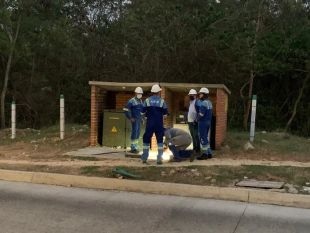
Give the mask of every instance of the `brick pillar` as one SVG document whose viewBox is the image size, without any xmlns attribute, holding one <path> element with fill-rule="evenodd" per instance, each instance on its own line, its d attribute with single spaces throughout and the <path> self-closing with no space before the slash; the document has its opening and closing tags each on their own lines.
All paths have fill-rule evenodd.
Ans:
<svg viewBox="0 0 310 233">
<path fill-rule="evenodd" d="M 164 99 L 166 103 L 168 108 L 169 116 L 164 119 L 164 127 L 173 127 L 173 112 L 172 105 L 173 107 L 172 100 L 172 92 L 167 89 L 163 87 L 162 90 L 161 94 L 161 98 L 163 98 Z"/>
<path fill-rule="evenodd" d="M 103 111 L 104 99 L 106 97 L 106 93 L 101 90 L 100 89 L 100 88 L 95 86 L 91 86 L 91 105 L 90 124 L 90 138 L 89 145 L 92 146 L 96 146 L 98 143 L 98 130 L 101 112 Z"/>
<path fill-rule="evenodd" d="M 216 149 L 220 148 L 220 147 L 224 140 L 226 136 L 227 126 L 227 118 L 228 100 L 228 96 L 226 92 L 222 89 L 217 89 L 216 100 L 216 126 L 215 143 Z"/>
</svg>

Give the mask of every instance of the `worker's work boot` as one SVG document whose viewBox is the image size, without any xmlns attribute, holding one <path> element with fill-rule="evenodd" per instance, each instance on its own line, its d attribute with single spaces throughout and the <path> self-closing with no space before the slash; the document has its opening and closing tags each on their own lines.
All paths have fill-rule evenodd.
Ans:
<svg viewBox="0 0 310 233">
<path fill-rule="evenodd" d="M 182 160 L 182 159 L 174 157 L 172 161 L 175 162 L 181 162 Z"/>
<path fill-rule="evenodd" d="M 197 157 L 197 160 L 204 160 L 208 159 L 208 158 L 207 154 L 202 154 L 201 156 Z"/>
<path fill-rule="evenodd" d="M 207 155 L 208 159 L 210 159 L 214 156 L 212 156 L 212 151 L 210 147 L 209 147 L 207 151 Z"/>
<path fill-rule="evenodd" d="M 147 161 L 147 160 L 149 156 L 149 150 L 150 144 L 146 143 L 144 143 L 143 146 L 143 153 L 141 157 L 142 162 L 143 161 Z"/>
<path fill-rule="evenodd" d="M 174 157 L 173 158 L 173 162 L 180 162 L 183 160 L 180 158 L 180 154 L 179 152 L 175 146 L 170 144 L 169 147 L 169 149 L 172 153 Z"/>
<path fill-rule="evenodd" d="M 163 143 L 159 143 L 157 144 L 158 146 L 158 150 L 157 161 L 162 161 L 163 151 Z"/>
<path fill-rule="evenodd" d="M 190 162 L 193 162 L 195 159 L 197 154 L 196 151 L 192 151 L 192 153 L 190 157 Z"/>
<path fill-rule="evenodd" d="M 157 160 L 157 165 L 162 165 L 163 164 L 162 160 Z"/>
<path fill-rule="evenodd" d="M 146 165 L 148 165 L 150 164 L 146 161 L 148 160 L 142 160 L 142 163 Z"/>
<path fill-rule="evenodd" d="M 139 150 L 135 149 L 132 149 L 128 152 L 135 154 L 139 154 Z"/>
</svg>

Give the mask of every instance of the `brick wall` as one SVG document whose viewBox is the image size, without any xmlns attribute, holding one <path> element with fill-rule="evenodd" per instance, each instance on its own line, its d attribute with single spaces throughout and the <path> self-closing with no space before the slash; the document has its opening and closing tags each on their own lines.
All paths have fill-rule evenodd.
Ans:
<svg viewBox="0 0 310 233">
<path fill-rule="evenodd" d="M 118 110 L 122 110 L 124 108 L 130 98 L 131 99 L 134 95 L 135 94 L 128 92 L 120 92 L 116 94 L 116 104 L 115 109 Z"/>
<path fill-rule="evenodd" d="M 106 92 L 95 86 L 91 86 L 91 104 L 90 129 L 90 134 L 89 145 L 92 146 L 96 146 L 98 143 L 98 131 L 100 119 L 101 114 L 104 108 L 104 106 L 106 102 Z"/>
<path fill-rule="evenodd" d="M 164 121 L 164 127 L 172 127 L 173 125 L 173 113 L 172 104 L 173 106 L 172 99 L 172 92 L 165 88 L 162 88 L 161 97 L 162 98 L 164 99 L 167 105 L 170 115 L 165 118 Z"/>
<path fill-rule="evenodd" d="M 222 89 L 217 89 L 217 93 L 216 110 L 216 136 L 215 134 L 216 145 L 215 145 L 217 149 L 220 147 L 224 140 L 226 136 L 227 124 L 227 113 L 228 97 L 226 92 Z"/>
</svg>

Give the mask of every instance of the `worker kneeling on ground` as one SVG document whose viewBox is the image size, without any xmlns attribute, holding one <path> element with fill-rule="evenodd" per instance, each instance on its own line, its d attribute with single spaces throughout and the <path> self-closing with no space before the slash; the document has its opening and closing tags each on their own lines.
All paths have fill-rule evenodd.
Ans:
<svg viewBox="0 0 310 233">
<path fill-rule="evenodd" d="M 210 100 L 208 98 L 209 90 L 206 88 L 201 88 L 199 92 L 199 99 L 200 97 L 199 103 L 198 101 L 196 105 L 198 116 L 197 114 L 198 125 L 199 135 L 201 147 L 201 153 L 203 154 L 196 159 L 201 160 L 211 158 L 212 158 L 212 153 L 209 142 L 208 137 L 209 131 L 211 126 L 212 112 L 212 104 Z"/>
<path fill-rule="evenodd" d="M 192 143 L 192 139 L 189 133 L 188 133 L 184 130 L 176 128 L 167 128 L 168 129 L 165 129 L 164 137 L 165 135 L 165 140 L 164 144 L 167 145 L 170 150 L 173 154 L 175 162 L 179 162 L 185 159 L 190 157 L 192 153 L 192 151 L 188 150 L 186 150 L 190 145 Z"/>
<path fill-rule="evenodd" d="M 143 163 L 147 163 L 147 161 L 149 154 L 149 150 L 152 136 L 155 133 L 158 149 L 157 164 L 162 164 L 163 146 L 163 139 L 164 133 L 163 120 L 164 116 L 168 115 L 167 105 L 163 99 L 161 99 L 160 94 L 161 90 L 160 86 L 156 84 L 152 86 L 151 93 L 152 91 L 152 96 L 146 99 L 144 103 L 142 113 L 146 118 L 146 127 L 145 132 L 143 136 L 143 153 L 141 159 Z"/>
<path fill-rule="evenodd" d="M 126 107 L 123 109 L 127 118 L 131 121 L 131 127 L 132 125 L 131 132 L 131 148 L 130 153 L 139 153 L 138 142 L 139 144 L 140 131 L 142 119 L 141 113 L 143 108 L 143 102 L 141 98 L 142 98 L 143 90 L 140 86 L 135 89 L 135 97 L 131 98 L 127 103 Z"/>
</svg>

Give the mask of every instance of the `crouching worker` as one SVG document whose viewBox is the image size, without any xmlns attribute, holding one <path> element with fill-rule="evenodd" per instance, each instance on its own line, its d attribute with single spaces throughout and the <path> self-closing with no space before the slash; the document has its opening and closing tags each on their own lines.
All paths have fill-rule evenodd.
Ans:
<svg viewBox="0 0 310 233">
<path fill-rule="evenodd" d="M 173 153 L 174 159 L 175 162 L 179 162 L 185 159 L 190 157 L 192 153 L 192 151 L 186 150 L 190 145 L 192 143 L 192 139 L 189 133 L 188 133 L 184 130 L 176 128 L 167 128 L 164 133 L 165 139 L 165 145 L 167 145 L 172 153 Z"/>
<path fill-rule="evenodd" d="M 133 153 L 138 154 L 139 152 L 138 144 L 140 135 L 140 128 L 142 119 L 141 114 L 143 107 L 143 101 L 141 100 L 143 92 L 142 88 L 138 86 L 135 90 L 135 97 L 131 98 L 128 102 L 125 108 L 123 109 L 126 116 L 131 122 L 131 148 L 130 153 Z"/>
</svg>

